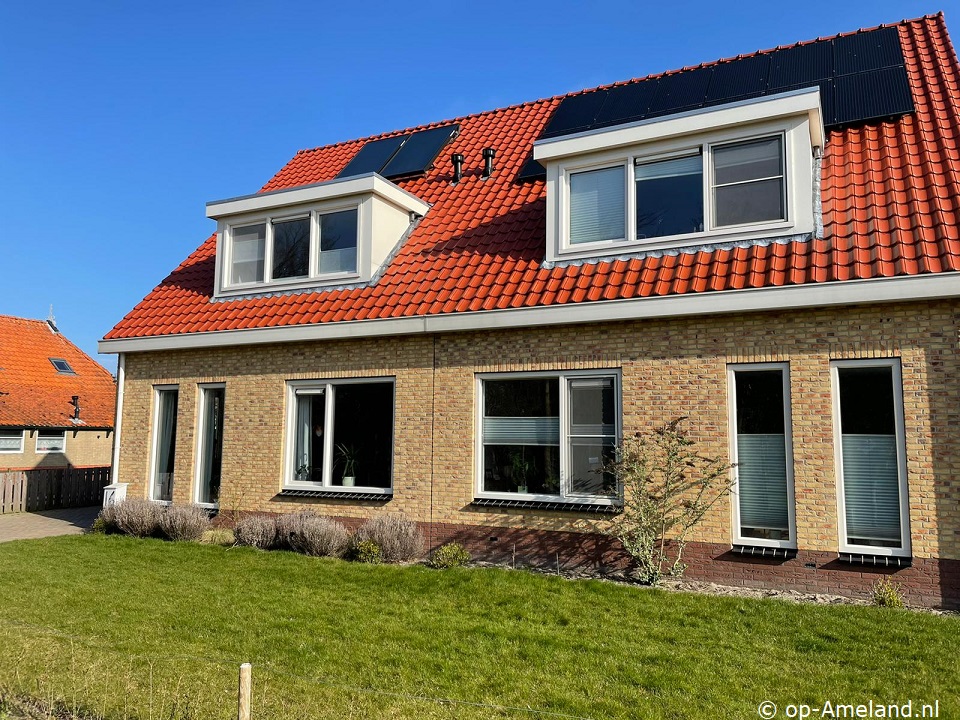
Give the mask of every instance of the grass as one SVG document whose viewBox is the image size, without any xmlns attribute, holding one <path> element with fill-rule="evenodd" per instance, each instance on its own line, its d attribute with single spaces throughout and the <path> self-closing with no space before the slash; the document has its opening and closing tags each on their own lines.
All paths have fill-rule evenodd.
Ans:
<svg viewBox="0 0 960 720">
<path fill-rule="evenodd" d="M 254 718 L 460 718 L 543 717 L 545 712 L 592 718 L 756 718 L 759 702 L 822 704 L 832 702 L 914 703 L 940 701 L 940 718 L 960 715 L 957 684 L 960 618 L 868 607 L 796 605 L 778 601 L 696 596 L 502 570 L 375 566 L 238 548 L 103 536 L 78 536 L 0 544 L 0 688 L 108 718 L 234 718 L 237 668 L 243 660 L 254 663 Z"/>
</svg>

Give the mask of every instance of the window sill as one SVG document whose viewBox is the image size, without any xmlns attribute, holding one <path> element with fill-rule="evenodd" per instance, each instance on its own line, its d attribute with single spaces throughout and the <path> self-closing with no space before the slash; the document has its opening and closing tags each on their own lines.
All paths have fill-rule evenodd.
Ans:
<svg viewBox="0 0 960 720">
<path fill-rule="evenodd" d="M 782 560 L 787 560 L 796 558 L 798 550 L 794 548 L 777 547 L 760 545 L 734 544 L 732 550 L 734 554 L 760 558 L 766 558 Z"/>
<path fill-rule="evenodd" d="M 475 498 L 470 505 L 474 507 L 505 509 L 514 509 L 514 508 L 535 510 L 558 511 L 581 513 L 606 514 L 619 514 L 622 510 L 622 506 L 614 504 L 604 504 L 573 502 L 560 500 L 554 501 L 483 498 Z"/>
<path fill-rule="evenodd" d="M 376 502 L 387 502 L 393 499 L 392 491 L 384 492 L 354 491 L 318 490 L 288 488 L 281 491 L 277 496 L 281 498 L 320 498 L 340 500 L 362 500 Z"/>
<path fill-rule="evenodd" d="M 912 557 L 907 556 L 879 555 L 864 553 L 839 552 L 839 561 L 847 564 L 868 566 L 897 568 L 910 567 L 912 564 Z"/>
</svg>

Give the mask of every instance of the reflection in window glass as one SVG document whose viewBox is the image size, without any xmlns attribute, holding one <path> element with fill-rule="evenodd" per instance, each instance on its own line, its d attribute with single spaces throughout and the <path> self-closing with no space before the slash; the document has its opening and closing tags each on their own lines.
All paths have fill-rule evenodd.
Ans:
<svg viewBox="0 0 960 720">
<path fill-rule="evenodd" d="M 309 217 L 287 221 L 273 222 L 273 279 L 304 277 L 309 274 L 310 224 Z"/>
<path fill-rule="evenodd" d="M 720 227 L 764 221 L 785 220 L 785 205 L 782 137 L 769 138 L 721 146 L 713 148 L 713 177 L 716 226 Z"/>
<path fill-rule="evenodd" d="M 624 167 L 618 167 L 574 173 L 569 178 L 570 207 L 569 222 L 569 243 L 576 244 L 624 239 L 625 235 L 625 208 Z"/>
<path fill-rule="evenodd" d="M 703 230 L 703 165 L 701 155 L 696 155 L 656 162 L 637 164 L 635 170 L 637 239 L 699 232 Z"/>
<path fill-rule="evenodd" d="M 357 222 L 358 214 L 356 209 L 320 215 L 320 273 L 357 272 Z"/>
</svg>

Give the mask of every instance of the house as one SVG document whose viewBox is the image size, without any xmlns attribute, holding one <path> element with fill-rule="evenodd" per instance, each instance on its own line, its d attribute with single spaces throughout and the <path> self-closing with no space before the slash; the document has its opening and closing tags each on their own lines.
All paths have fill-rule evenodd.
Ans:
<svg viewBox="0 0 960 720">
<path fill-rule="evenodd" d="M 620 438 L 684 415 L 701 450 L 736 462 L 736 494 L 710 511 L 687 550 L 690 577 L 733 584 L 864 595 L 880 574 L 893 574 L 916 603 L 957 605 L 960 599 L 960 68 L 940 14 L 297 153 L 259 192 L 206 205 L 218 229 L 104 337 L 100 351 L 120 354 L 115 474 L 133 496 L 216 507 L 224 514 L 313 510 L 354 523 L 377 513 L 402 511 L 422 524 L 432 545 L 457 537 L 479 555 L 573 565 L 614 563 L 616 551 L 595 532 L 620 509 L 616 481 L 597 472 Z"/>
<path fill-rule="evenodd" d="M 116 383 L 112 375 L 65 337 L 52 320 L 36 320 L 0 315 L 0 471 L 42 468 L 91 467 L 110 466 L 115 412 Z"/>
</svg>

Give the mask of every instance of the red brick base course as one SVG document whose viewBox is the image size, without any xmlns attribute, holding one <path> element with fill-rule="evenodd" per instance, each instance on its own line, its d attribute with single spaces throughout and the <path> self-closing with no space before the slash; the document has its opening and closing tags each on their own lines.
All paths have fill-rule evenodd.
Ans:
<svg viewBox="0 0 960 720">
<path fill-rule="evenodd" d="M 907 603 L 914 606 L 960 609 L 960 560 L 914 558 L 911 566 L 899 569 L 857 565 L 840 561 L 837 553 L 800 550 L 795 558 L 787 560 L 765 559 L 734 554 L 729 545 L 710 543 L 689 543 L 684 552 L 685 578 L 733 586 L 777 589 L 869 599 L 873 584 L 881 577 L 887 576 L 901 585 Z M 548 569 L 575 570 L 604 574 L 628 568 L 630 560 L 617 541 L 603 535 L 488 526 L 420 523 L 429 551 L 447 542 L 455 541 L 464 545 L 477 560 Z M 340 517 L 340 521 L 353 530 L 362 523 L 361 519 Z M 231 517 L 221 513 L 217 524 L 232 525 Z"/>
</svg>

